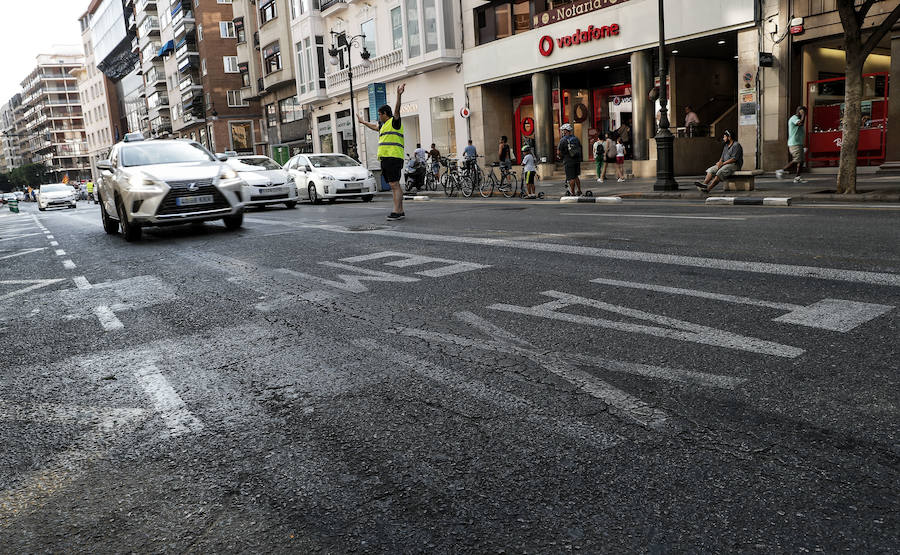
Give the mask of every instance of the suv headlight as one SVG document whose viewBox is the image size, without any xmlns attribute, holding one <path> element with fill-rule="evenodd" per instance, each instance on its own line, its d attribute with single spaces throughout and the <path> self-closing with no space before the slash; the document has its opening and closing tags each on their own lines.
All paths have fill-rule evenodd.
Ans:
<svg viewBox="0 0 900 555">
<path fill-rule="evenodd" d="M 145 175 L 139 174 L 134 174 L 129 179 L 129 191 L 133 193 L 162 193 L 163 189 L 159 183 Z"/>
<path fill-rule="evenodd" d="M 228 180 L 237 179 L 238 175 L 236 171 L 230 168 L 224 167 L 220 173 L 219 178 L 221 179 Z"/>
</svg>

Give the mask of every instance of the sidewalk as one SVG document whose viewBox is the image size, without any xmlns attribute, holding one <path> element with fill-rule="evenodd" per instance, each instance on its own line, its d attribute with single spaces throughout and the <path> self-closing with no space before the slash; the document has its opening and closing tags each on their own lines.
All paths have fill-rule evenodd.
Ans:
<svg viewBox="0 0 900 555">
<path fill-rule="evenodd" d="M 594 196 L 619 196 L 625 199 L 684 199 L 701 200 L 711 196 L 748 197 L 752 198 L 771 197 L 790 197 L 795 201 L 891 202 L 900 202 L 900 176 L 880 176 L 872 174 L 859 174 L 857 180 L 857 195 L 835 194 L 836 176 L 832 174 L 803 174 L 804 183 L 793 183 L 792 178 L 778 179 L 772 173 L 756 177 L 754 191 L 725 191 L 722 185 L 717 186 L 710 195 L 703 194 L 695 188 L 694 181 L 702 180 L 703 176 L 682 176 L 675 178 L 679 185 L 679 191 L 653 191 L 655 179 L 645 178 L 633 178 L 621 183 L 609 178 L 602 184 L 598 183 L 592 172 L 582 176 L 582 191 L 591 190 Z M 544 192 L 546 199 L 559 199 L 564 193 L 564 180 L 541 181 L 537 187 L 537 192 Z M 443 197 L 444 193 L 440 189 L 436 191 L 426 191 L 418 194 Z M 480 198 L 477 191 L 472 196 Z"/>
</svg>

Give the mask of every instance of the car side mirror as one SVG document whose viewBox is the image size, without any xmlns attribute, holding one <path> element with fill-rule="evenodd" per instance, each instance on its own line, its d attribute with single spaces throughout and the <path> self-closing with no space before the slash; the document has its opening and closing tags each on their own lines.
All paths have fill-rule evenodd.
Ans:
<svg viewBox="0 0 900 555">
<path fill-rule="evenodd" d="M 311 166 L 307 165 L 303 166 L 302 167 L 303 171 L 307 172 L 311 172 L 312 170 Z"/>
<path fill-rule="evenodd" d="M 98 169 L 100 170 L 107 171 L 112 171 L 112 165 L 110 161 L 111 160 L 99 160 L 96 164 Z"/>
<path fill-rule="evenodd" d="M 228 160 L 228 156 L 226 154 L 220 153 L 216 153 L 216 157 L 219 161 L 224 162 Z"/>
</svg>

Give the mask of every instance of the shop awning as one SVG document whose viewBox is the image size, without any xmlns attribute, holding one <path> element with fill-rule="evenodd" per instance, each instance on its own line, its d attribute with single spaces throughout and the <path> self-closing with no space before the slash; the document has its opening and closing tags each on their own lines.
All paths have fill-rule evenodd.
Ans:
<svg viewBox="0 0 900 555">
<path fill-rule="evenodd" d="M 170 40 L 160 48 L 156 56 L 162 56 L 171 51 L 175 50 L 174 40 Z"/>
</svg>

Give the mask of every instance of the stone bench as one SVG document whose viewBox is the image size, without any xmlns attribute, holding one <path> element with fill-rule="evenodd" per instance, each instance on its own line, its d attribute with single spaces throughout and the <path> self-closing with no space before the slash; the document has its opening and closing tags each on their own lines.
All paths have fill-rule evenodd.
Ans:
<svg viewBox="0 0 900 555">
<path fill-rule="evenodd" d="M 755 189 L 755 177 L 762 174 L 763 170 L 744 170 L 740 171 L 737 171 L 724 181 L 724 189 L 728 191 L 751 191 Z"/>
</svg>

